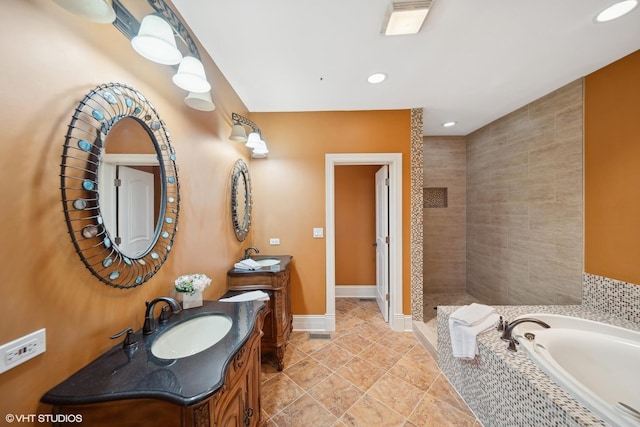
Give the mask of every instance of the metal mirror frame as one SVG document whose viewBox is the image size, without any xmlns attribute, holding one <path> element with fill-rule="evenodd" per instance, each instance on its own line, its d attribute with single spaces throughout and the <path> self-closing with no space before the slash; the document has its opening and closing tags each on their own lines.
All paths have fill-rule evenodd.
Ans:
<svg viewBox="0 0 640 427">
<path fill-rule="evenodd" d="M 63 208 L 70 237 L 80 258 L 93 275 L 106 284 L 116 288 L 130 288 L 138 286 L 149 280 L 158 271 L 169 255 L 178 227 L 180 196 L 175 152 L 170 143 L 170 134 L 154 107 L 139 91 L 119 83 L 108 83 L 91 90 L 78 105 L 73 114 L 65 139 L 61 165 L 61 187 Z M 134 257 L 125 256 L 113 243 L 113 239 L 103 223 L 99 194 L 100 189 L 99 170 L 105 142 L 111 128 L 123 118 L 132 118 L 142 125 L 149 135 L 158 157 L 162 188 L 161 202 L 153 240 L 146 251 Z"/>
<path fill-rule="evenodd" d="M 231 211 L 233 227 L 237 240 L 241 242 L 245 240 L 250 230 L 251 222 L 252 196 L 251 183 L 248 167 L 244 160 L 238 159 L 235 163 L 232 170 L 231 201 Z M 240 218 L 238 206 L 242 201 L 238 200 L 238 191 L 239 185 L 243 185 L 245 190 L 244 211 L 243 217 Z"/>
</svg>

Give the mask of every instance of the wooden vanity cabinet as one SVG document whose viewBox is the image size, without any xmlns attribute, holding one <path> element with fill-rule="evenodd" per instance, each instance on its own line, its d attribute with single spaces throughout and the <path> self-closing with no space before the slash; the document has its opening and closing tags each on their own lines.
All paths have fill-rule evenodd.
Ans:
<svg viewBox="0 0 640 427">
<path fill-rule="evenodd" d="M 189 406 L 182 406 L 157 399 L 136 399 L 81 405 L 73 405 L 53 406 L 52 417 L 58 416 L 63 422 L 53 422 L 53 426 L 78 426 L 78 415 L 83 420 L 80 424 L 95 427 L 105 426 L 134 427 L 178 426 L 187 427 L 262 427 L 264 422 L 261 418 L 260 383 L 261 363 L 261 346 L 262 328 L 268 308 L 262 311 L 257 320 L 255 328 L 248 340 L 234 356 L 228 367 L 222 387 L 206 400 Z"/>
<path fill-rule="evenodd" d="M 268 304 L 270 311 L 266 314 L 263 331 L 262 344 L 262 355 L 275 355 L 278 370 L 282 371 L 284 367 L 284 356 L 286 348 L 292 329 L 292 318 L 290 294 L 290 272 L 288 262 L 282 271 L 257 271 L 253 273 L 228 274 L 228 290 L 236 293 L 240 291 L 261 290 L 268 293 L 270 297 Z"/>
</svg>

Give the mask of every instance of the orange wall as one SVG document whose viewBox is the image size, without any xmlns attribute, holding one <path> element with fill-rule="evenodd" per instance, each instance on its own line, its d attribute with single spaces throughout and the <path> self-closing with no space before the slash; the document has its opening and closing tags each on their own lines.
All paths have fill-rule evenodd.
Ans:
<svg viewBox="0 0 640 427">
<path fill-rule="evenodd" d="M 171 83 L 172 68 L 152 63 L 137 55 L 123 35 L 112 25 L 93 24 L 72 15 L 50 1 L 3 0 L 0 4 L 0 14 L 7 18 L 3 24 L 0 56 L 4 58 L 0 83 L 0 198 L 5 206 L 0 211 L 0 293 L 3 299 L 0 325 L 0 343 L 8 342 L 40 328 L 46 328 L 47 352 L 0 375 L 0 414 L 30 414 L 49 411 L 38 404 L 42 394 L 115 344 L 109 336 L 127 327 L 141 328 L 146 300 L 169 293 L 174 279 L 181 274 L 201 272 L 210 276 L 214 283 L 205 293 L 206 298 L 216 298 L 226 290 L 226 271 L 240 255 L 249 242 L 238 244 L 233 233 L 230 214 L 230 173 L 236 158 L 247 158 L 247 150 L 228 140 L 231 110 L 246 114 L 246 109 L 209 58 L 204 59 L 217 110 L 206 114 L 186 107 L 183 101 L 186 94 Z M 172 252 L 164 266 L 148 283 L 131 290 L 120 290 L 103 285 L 86 269 L 76 253 L 68 235 L 62 210 L 59 173 L 64 137 L 74 109 L 90 89 L 107 82 L 118 82 L 134 87 L 151 101 L 168 128 L 177 156 L 182 199 L 178 231 Z"/>
<path fill-rule="evenodd" d="M 376 252 L 373 244 L 376 240 L 375 201 L 375 173 L 381 166 L 336 166 L 335 171 L 335 259 L 336 285 L 376 285 Z"/>
<path fill-rule="evenodd" d="M 270 150 L 268 159 L 252 162 L 252 184 L 254 188 L 254 243 L 265 253 L 292 254 L 294 258 L 292 280 L 292 310 L 294 314 L 321 315 L 325 313 L 326 284 L 325 239 L 314 239 L 311 232 L 314 227 L 325 227 L 325 153 L 358 153 L 391 152 L 403 154 L 403 219 L 403 314 L 410 314 L 410 159 L 411 110 L 385 111 L 317 112 L 289 113 L 252 113 L 251 118 L 260 128 Z M 270 237 L 279 237 L 281 245 L 272 247 L 268 246 Z"/>
<path fill-rule="evenodd" d="M 640 284 L 640 110 L 640 50 L 587 76 L 585 80 L 585 271 L 591 273 L 636 284 Z"/>
</svg>

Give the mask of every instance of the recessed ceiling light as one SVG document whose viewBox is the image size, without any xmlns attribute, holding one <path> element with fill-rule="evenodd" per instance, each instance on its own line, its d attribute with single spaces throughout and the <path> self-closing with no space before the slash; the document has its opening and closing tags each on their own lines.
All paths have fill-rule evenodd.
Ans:
<svg viewBox="0 0 640 427">
<path fill-rule="evenodd" d="M 380 83 L 387 79 L 387 75 L 384 73 L 373 73 L 368 77 L 367 81 L 372 84 L 375 84 Z"/>
<path fill-rule="evenodd" d="M 451 127 L 455 125 L 456 125 L 457 122 L 455 121 L 448 121 L 450 122 L 446 122 L 441 125 L 444 127 Z"/>
<path fill-rule="evenodd" d="M 618 18 L 628 13 L 636 7 L 638 3 L 638 0 L 625 0 L 614 4 L 610 6 L 601 12 L 596 16 L 596 22 L 607 22 Z"/>
</svg>

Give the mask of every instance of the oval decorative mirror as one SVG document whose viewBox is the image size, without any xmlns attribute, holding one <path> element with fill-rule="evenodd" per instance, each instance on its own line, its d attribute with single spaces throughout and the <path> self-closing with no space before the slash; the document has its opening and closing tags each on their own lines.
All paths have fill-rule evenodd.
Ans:
<svg viewBox="0 0 640 427">
<path fill-rule="evenodd" d="M 62 156 L 61 171 L 62 203 L 70 236 L 77 252 L 87 268 L 104 283 L 117 288 L 128 288 L 138 286 L 147 281 L 156 273 L 168 257 L 177 231 L 180 197 L 175 152 L 169 141 L 170 134 L 151 103 L 139 91 L 119 83 L 109 83 L 98 87 L 88 93 L 76 108 L 68 128 Z"/>
<path fill-rule="evenodd" d="M 252 198 L 251 189 L 251 184 L 248 167 L 242 159 L 238 159 L 235 163 L 232 172 L 231 201 L 231 210 L 233 226 L 237 240 L 241 242 L 244 241 L 250 229 L 251 221 Z"/>
</svg>

